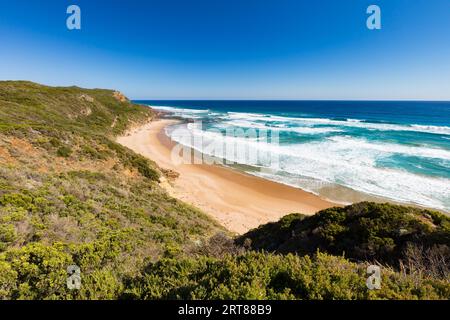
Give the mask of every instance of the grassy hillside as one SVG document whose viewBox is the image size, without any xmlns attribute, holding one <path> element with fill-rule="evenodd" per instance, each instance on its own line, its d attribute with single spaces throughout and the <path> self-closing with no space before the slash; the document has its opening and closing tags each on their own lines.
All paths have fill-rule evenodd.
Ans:
<svg viewBox="0 0 450 320">
<path fill-rule="evenodd" d="M 1 82 L 0 87 L 0 298 L 66 298 L 74 295 L 80 298 L 114 298 L 121 289 L 123 278 L 136 275 L 144 264 L 164 256 L 169 256 L 221 229 L 204 214 L 168 196 L 158 183 L 161 173 L 154 163 L 115 143 L 112 138 L 129 127 L 146 121 L 154 115 L 149 108 L 135 105 L 117 98 L 112 90 L 86 90 L 78 88 L 52 88 L 26 82 Z M 76 294 L 65 289 L 66 267 L 72 264 L 80 266 L 83 271 L 83 289 Z"/>
<path fill-rule="evenodd" d="M 133 124 L 142 122 L 153 116 L 151 110 L 132 104 L 118 92 L 98 89 L 90 90 L 73 87 L 50 87 L 23 81 L 1 81 L 0 86 L 0 99 L 1 103 L 0 116 L 2 126 L 21 127 L 27 127 L 69 130 L 91 134 L 101 134 L 111 136 L 119 134 Z"/>
<path fill-rule="evenodd" d="M 267 225 L 246 235 L 253 243 L 240 239 L 241 245 L 236 244 L 219 225 L 198 210 L 168 196 L 158 183 L 165 173 L 156 164 L 115 143 L 114 138 L 129 128 L 152 119 L 154 115 L 150 108 L 131 104 L 121 93 L 108 90 L 88 90 L 74 87 L 54 88 L 27 82 L 0 82 L 0 299 L 158 299 L 177 298 L 196 299 L 215 298 L 352 299 L 377 298 L 416 299 L 420 298 L 445 299 L 450 297 L 450 282 L 435 275 L 404 270 L 400 273 L 389 267 L 383 270 L 382 290 L 371 291 L 366 288 L 365 258 L 373 260 L 397 251 L 385 252 L 379 248 L 390 248 L 388 237 L 376 230 L 394 230 L 405 227 L 408 233 L 424 235 L 417 243 L 438 244 L 448 240 L 448 220 L 433 213 L 421 217 L 422 225 L 409 219 L 409 209 L 391 207 L 373 227 L 369 215 L 365 223 L 353 221 L 338 209 L 331 209 L 329 219 L 323 213 L 310 219 L 299 215 L 285 217 L 280 223 Z M 347 241 L 344 251 L 362 241 L 372 245 L 379 236 L 383 245 L 372 251 L 372 255 L 356 256 L 360 261 L 354 262 L 330 254 L 341 254 L 341 241 Z M 321 241 L 316 247 L 329 253 L 316 253 L 314 241 L 304 250 L 290 240 L 301 229 L 318 235 Z M 67 267 L 74 263 L 81 268 L 82 290 L 72 291 L 66 287 Z M 368 226 L 369 237 L 352 238 L 352 232 L 358 229 L 362 236 Z M 396 216 L 411 222 L 398 225 Z M 298 227 L 303 221 L 309 221 L 307 227 Z M 255 252 L 264 249 L 273 253 Z"/>
</svg>

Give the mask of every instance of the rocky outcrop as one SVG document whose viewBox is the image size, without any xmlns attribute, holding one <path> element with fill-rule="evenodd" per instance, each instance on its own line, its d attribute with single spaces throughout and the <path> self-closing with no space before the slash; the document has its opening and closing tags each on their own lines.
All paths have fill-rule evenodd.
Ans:
<svg viewBox="0 0 450 320">
<path fill-rule="evenodd" d="M 94 102 L 94 98 L 93 98 L 90 96 L 86 94 L 83 94 L 79 96 L 79 99 L 85 101 L 92 103 Z"/>
<path fill-rule="evenodd" d="M 127 97 L 120 92 L 119 91 L 115 91 L 113 94 L 114 98 L 121 102 L 125 102 L 129 101 Z"/>
</svg>

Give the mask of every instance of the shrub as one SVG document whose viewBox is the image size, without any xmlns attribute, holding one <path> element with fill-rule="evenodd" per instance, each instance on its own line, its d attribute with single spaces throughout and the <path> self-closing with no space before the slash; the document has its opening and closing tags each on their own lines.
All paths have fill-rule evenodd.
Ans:
<svg viewBox="0 0 450 320">
<path fill-rule="evenodd" d="M 72 149 L 70 147 L 66 146 L 60 146 L 57 151 L 57 155 L 60 157 L 65 157 L 65 158 L 69 157 L 72 153 Z"/>
<path fill-rule="evenodd" d="M 404 258 L 404 253 L 408 244 L 422 245 L 427 248 L 436 245 L 443 245 L 450 246 L 450 232 L 448 228 L 450 218 L 436 212 L 409 207 L 395 205 L 364 202 L 341 208 L 332 208 L 324 210 L 312 216 L 292 215 L 282 218 L 279 222 L 266 224 L 238 238 L 236 243 L 241 244 L 247 239 L 251 240 L 252 248 L 256 250 L 264 250 L 283 253 L 313 254 L 317 249 L 339 256 L 345 254 L 346 257 L 360 261 L 375 260 L 398 267 L 399 261 Z"/>
<path fill-rule="evenodd" d="M 143 275 L 128 281 L 123 294 L 124 297 L 138 299 L 227 299 L 236 300 L 259 299 L 417 299 L 449 299 L 450 286 L 448 282 L 436 280 L 431 281 L 424 278 L 414 279 L 409 276 L 402 276 L 388 269 L 383 269 L 381 290 L 369 290 L 366 286 L 366 265 L 353 263 L 342 258 L 320 253 L 313 257 L 306 256 L 300 257 L 289 254 L 285 256 L 262 253 L 249 252 L 238 256 L 227 255 L 220 259 L 201 256 L 196 258 L 178 259 L 164 259 L 148 265 Z"/>
<path fill-rule="evenodd" d="M 66 284 L 67 273 L 66 269 L 72 262 L 71 257 L 58 246 L 48 246 L 38 243 L 33 243 L 18 249 L 10 250 L 0 255 L 0 264 L 9 273 L 5 283 L 0 284 L 0 287 L 8 286 L 10 288 L 5 298 L 16 299 L 59 299 L 67 297 Z"/>
</svg>

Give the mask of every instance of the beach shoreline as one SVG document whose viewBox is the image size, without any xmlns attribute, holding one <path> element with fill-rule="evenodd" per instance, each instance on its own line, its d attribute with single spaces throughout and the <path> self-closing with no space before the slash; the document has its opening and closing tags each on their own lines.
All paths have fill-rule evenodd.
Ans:
<svg viewBox="0 0 450 320">
<path fill-rule="evenodd" d="M 179 122 L 175 120 L 163 119 L 158 119 L 133 129 L 124 135 L 117 138 L 117 142 L 154 161 L 163 169 L 168 169 L 176 172 L 180 175 L 171 181 L 164 178 L 161 183 L 170 195 L 200 209 L 212 217 L 227 229 L 235 233 L 242 234 L 265 223 L 277 221 L 282 217 L 291 213 L 299 213 L 311 215 L 320 210 L 339 205 L 309 192 L 283 184 L 240 172 L 231 168 L 218 165 L 198 164 L 175 164 L 171 158 L 171 151 L 175 144 L 165 133 L 165 128 Z"/>
</svg>

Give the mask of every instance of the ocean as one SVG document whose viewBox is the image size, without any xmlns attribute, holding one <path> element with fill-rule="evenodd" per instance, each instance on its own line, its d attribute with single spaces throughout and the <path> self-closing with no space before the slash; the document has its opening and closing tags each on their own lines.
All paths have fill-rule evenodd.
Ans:
<svg viewBox="0 0 450 320">
<path fill-rule="evenodd" d="M 135 101 L 167 112 L 186 121 L 167 129 L 167 133 L 174 140 L 192 147 L 205 154 L 217 157 L 218 153 L 211 148 L 211 143 L 230 143 L 247 150 L 257 151 L 258 159 L 223 152 L 219 156 L 235 162 L 234 166 L 251 174 L 297 187 L 320 195 L 331 200 L 343 203 L 351 202 L 354 198 L 353 193 L 410 204 L 428 207 L 450 212 L 450 102 L 390 101 L 203 101 Z M 242 136 L 242 132 L 257 132 L 257 135 Z M 195 138 L 191 141 L 182 138 L 187 134 Z M 264 161 L 276 155 L 277 162 Z M 270 132 L 269 137 L 262 135 L 265 131 Z M 193 142 L 197 137 L 202 143 Z"/>
</svg>

